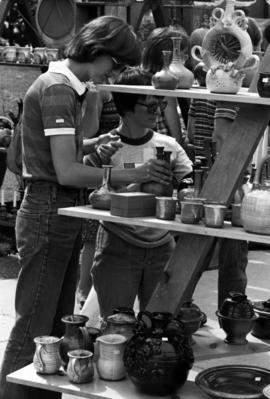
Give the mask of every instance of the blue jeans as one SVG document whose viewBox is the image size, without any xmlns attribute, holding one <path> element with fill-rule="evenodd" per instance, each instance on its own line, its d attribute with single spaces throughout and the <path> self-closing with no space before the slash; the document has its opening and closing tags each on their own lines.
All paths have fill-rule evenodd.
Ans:
<svg viewBox="0 0 270 399">
<path fill-rule="evenodd" d="M 112 314 L 114 308 L 125 306 L 133 309 L 135 299 L 137 294 L 140 304 L 140 310 L 144 310 L 156 286 L 162 275 L 163 270 L 173 251 L 175 244 L 173 237 L 167 244 L 153 248 L 143 248 L 130 244 L 107 230 L 101 225 L 98 231 L 96 243 L 96 249 L 92 269 L 93 281 L 95 289 L 97 293 L 100 309 L 100 313 L 102 317 L 106 317 Z"/>
<path fill-rule="evenodd" d="M 33 388 L 6 382 L 6 375 L 31 363 L 35 350 L 34 337 L 42 335 L 54 335 L 59 337 L 63 335 L 64 327 L 60 317 L 66 314 L 72 314 L 74 310 L 74 302 L 81 243 L 81 219 L 57 215 L 57 208 L 78 205 L 79 190 L 65 188 L 49 182 L 37 182 L 28 184 L 16 221 L 16 237 L 21 269 L 19 274 L 15 298 L 16 320 L 8 341 L 0 374 L 0 399 L 23 399 L 60 398 L 61 394 L 55 392 Z"/>
</svg>

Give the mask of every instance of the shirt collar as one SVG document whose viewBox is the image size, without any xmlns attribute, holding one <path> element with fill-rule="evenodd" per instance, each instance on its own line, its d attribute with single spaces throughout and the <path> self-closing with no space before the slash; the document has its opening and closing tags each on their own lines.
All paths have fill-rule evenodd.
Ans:
<svg viewBox="0 0 270 399">
<path fill-rule="evenodd" d="M 51 72 L 56 73 L 60 73 L 67 77 L 72 87 L 78 94 L 80 96 L 84 94 L 86 90 L 86 86 L 85 83 L 81 82 L 76 76 L 66 65 L 65 60 L 63 61 L 51 61 L 49 65 L 48 71 Z"/>
</svg>

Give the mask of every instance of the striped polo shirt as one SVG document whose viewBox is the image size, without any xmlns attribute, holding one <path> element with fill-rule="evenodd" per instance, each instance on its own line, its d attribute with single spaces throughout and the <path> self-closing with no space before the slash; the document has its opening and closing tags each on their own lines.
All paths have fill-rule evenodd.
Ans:
<svg viewBox="0 0 270 399">
<path fill-rule="evenodd" d="M 28 90 L 24 99 L 24 107 L 22 129 L 23 159 L 23 177 L 29 180 L 41 180 L 57 182 L 57 177 L 54 169 L 50 146 L 50 137 L 55 135 L 62 136 L 70 135 L 74 136 L 77 151 L 76 158 L 78 162 L 82 162 L 82 144 L 83 136 L 80 128 L 82 116 L 82 101 L 86 89 L 84 84 L 67 68 L 65 61 L 60 61 L 56 62 L 51 62 L 48 71 L 38 77 Z"/>
</svg>

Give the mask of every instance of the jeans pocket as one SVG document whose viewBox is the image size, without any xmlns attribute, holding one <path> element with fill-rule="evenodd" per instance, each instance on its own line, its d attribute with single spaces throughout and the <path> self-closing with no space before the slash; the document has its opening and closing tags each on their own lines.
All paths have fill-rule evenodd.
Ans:
<svg viewBox="0 0 270 399">
<path fill-rule="evenodd" d="M 31 214 L 27 213 L 22 210 L 19 210 L 17 215 L 16 226 L 16 235 L 17 249 L 20 257 L 24 257 L 32 253 L 38 246 L 40 238 L 41 215 L 37 214 Z"/>
</svg>

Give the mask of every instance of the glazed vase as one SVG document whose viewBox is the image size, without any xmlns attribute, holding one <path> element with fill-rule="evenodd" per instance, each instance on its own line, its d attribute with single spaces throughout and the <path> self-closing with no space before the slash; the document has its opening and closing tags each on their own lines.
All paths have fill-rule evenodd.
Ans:
<svg viewBox="0 0 270 399">
<path fill-rule="evenodd" d="M 135 330 L 137 321 L 133 309 L 121 307 L 118 308 L 113 310 L 113 314 L 107 317 L 103 323 L 102 330 L 102 335 L 111 334 L 120 334 L 124 336 L 128 339 L 133 335 Z"/>
<path fill-rule="evenodd" d="M 185 67 L 184 63 L 185 61 L 181 53 L 180 47 L 181 41 L 181 37 L 174 37 L 172 38 L 173 44 L 173 55 L 172 60 L 169 66 L 169 71 L 178 79 L 177 88 L 180 89 L 190 89 L 193 84 L 194 80 L 194 76 L 192 72 L 187 68 Z"/>
<path fill-rule="evenodd" d="M 66 368 L 69 360 L 68 353 L 70 351 L 80 349 L 89 350 L 94 353 L 93 341 L 92 341 L 90 333 L 85 325 L 88 320 L 87 316 L 76 314 L 63 316 L 61 320 L 65 325 L 65 333 L 61 342 L 60 347 L 60 353 L 62 360 L 62 365 Z"/>
<path fill-rule="evenodd" d="M 156 395 L 167 395 L 172 394 L 185 383 L 194 361 L 193 353 L 189 338 L 185 335 L 184 331 L 183 324 L 169 313 L 163 312 L 152 312 L 143 311 L 138 314 L 138 325 L 135 333 L 126 344 L 124 355 L 124 362 L 129 378 L 139 390 L 147 394 Z"/>
<path fill-rule="evenodd" d="M 163 89 L 172 90 L 176 89 L 176 88 L 178 84 L 178 80 L 176 76 L 169 70 L 170 60 L 171 62 L 172 51 L 167 51 L 163 50 L 162 52 L 163 58 L 163 68 L 159 71 L 154 74 L 152 78 L 152 85 L 157 89 Z"/>
<path fill-rule="evenodd" d="M 92 192 L 89 196 L 89 201 L 93 208 L 106 210 L 110 210 L 111 204 L 111 194 L 115 192 L 110 183 L 112 165 L 104 165 L 102 166 L 103 170 L 103 176 L 102 185 L 97 189 Z"/>
<path fill-rule="evenodd" d="M 61 366 L 61 359 L 59 351 L 59 347 L 61 340 L 60 338 L 52 336 L 40 336 L 33 339 L 36 345 L 36 349 L 33 360 L 33 364 L 36 371 L 40 374 L 56 374 Z"/>
</svg>

